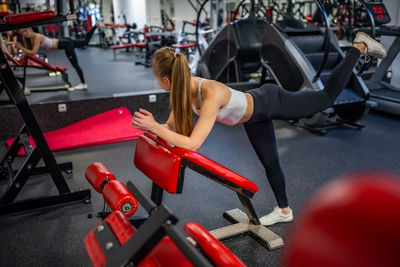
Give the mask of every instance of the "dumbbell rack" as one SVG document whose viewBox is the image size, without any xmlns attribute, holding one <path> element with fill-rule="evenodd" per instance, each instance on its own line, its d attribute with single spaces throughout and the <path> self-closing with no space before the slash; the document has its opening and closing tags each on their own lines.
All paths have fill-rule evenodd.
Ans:
<svg viewBox="0 0 400 267">
<path fill-rule="evenodd" d="M 0 50 L 0 95 L 5 89 L 10 99 L 9 103 L 15 105 L 19 112 L 24 122 L 22 127 L 17 136 L 5 155 L 0 162 L 0 179 L 9 179 L 11 183 L 9 187 L 1 197 L 0 202 L 0 214 L 3 214 L 38 208 L 81 200 L 85 203 L 90 203 L 90 190 L 71 191 L 62 175 L 61 170 L 67 173 L 72 173 L 72 163 L 57 164 L 53 154 L 51 152 L 38 123 L 26 99 L 22 89 L 11 69 L 4 54 Z M 18 195 L 29 178 L 35 176 L 49 173 L 58 191 L 58 195 L 25 200 L 15 202 Z M 0 25 L 0 32 L 8 30 L 60 22 L 76 18 L 76 14 L 70 14 L 66 16 L 62 15 L 49 19 L 38 20 L 17 24 L 4 24 Z M 18 170 L 13 170 L 13 162 L 16 157 L 18 152 L 23 146 L 25 150 L 26 158 Z M 33 149 L 28 139 L 30 134 L 36 145 Z M 38 167 L 38 163 L 43 159 L 44 167 Z M 70 1 L 70 9 L 74 10 L 72 1 Z M 61 1 L 57 0 L 57 6 L 61 6 Z"/>
</svg>

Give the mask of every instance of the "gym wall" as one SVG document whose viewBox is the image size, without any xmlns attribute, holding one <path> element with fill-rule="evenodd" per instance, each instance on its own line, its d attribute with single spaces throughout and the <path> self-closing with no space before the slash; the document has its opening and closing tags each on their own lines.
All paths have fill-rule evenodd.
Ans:
<svg viewBox="0 0 400 267">
<path fill-rule="evenodd" d="M 123 15 L 126 15 L 127 23 L 131 24 L 134 22 L 137 24 L 138 28 L 143 28 L 146 23 L 146 0 L 113 0 L 114 12 L 115 23 L 122 24 L 124 23 Z"/>
</svg>

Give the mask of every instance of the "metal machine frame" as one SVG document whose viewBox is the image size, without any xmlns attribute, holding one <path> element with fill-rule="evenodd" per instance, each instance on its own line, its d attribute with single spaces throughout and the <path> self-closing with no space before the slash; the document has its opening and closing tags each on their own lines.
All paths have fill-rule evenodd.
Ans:
<svg viewBox="0 0 400 267">
<path fill-rule="evenodd" d="M 4 157 L 0 160 L 0 179 L 10 179 L 11 183 L 9 187 L 0 199 L 0 214 L 10 213 L 80 200 L 90 204 L 90 190 L 72 191 L 69 188 L 61 172 L 63 170 L 68 173 L 72 173 L 72 163 L 57 164 L 53 154 L 51 152 L 38 123 L 25 97 L 23 90 L 17 80 L 4 54 L 0 51 L 0 94 L 5 89 L 10 99 L 7 104 L 11 103 L 16 106 L 24 122 L 20 131 Z M 28 179 L 34 175 L 50 174 L 51 177 L 58 190 L 58 195 L 54 196 L 31 199 L 15 202 L 15 200 Z M 55 18 L 35 21 L 18 24 L 4 24 L 0 25 L 0 31 L 15 29 L 60 22 L 76 18 L 75 14 L 62 15 L 62 0 L 57 0 L 57 10 L 59 15 Z M 16 157 L 18 152 L 23 146 L 26 153 L 26 159 L 17 171 L 13 169 L 13 162 Z M 27 135 L 31 135 L 36 147 L 32 148 Z M 73 0 L 70 0 L 70 10 L 74 10 Z M 44 163 L 44 167 L 38 167 L 38 164 L 42 159 Z"/>
</svg>

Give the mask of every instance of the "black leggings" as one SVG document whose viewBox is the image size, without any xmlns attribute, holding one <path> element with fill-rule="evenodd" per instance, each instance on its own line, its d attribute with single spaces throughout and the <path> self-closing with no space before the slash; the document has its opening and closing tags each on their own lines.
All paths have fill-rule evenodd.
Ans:
<svg viewBox="0 0 400 267">
<path fill-rule="evenodd" d="M 77 57 L 75 51 L 75 47 L 73 41 L 69 39 L 59 39 L 58 44 L 58 49 L 63 49 L 65 52 L 67 57 L 77 72 L 79 77 L 81 81 L 81 83 L 85 83 L 83 72 L 79 65 Z"/>
<path fill-rule="evenodd" d="M 67 57 L 73 66 L 76 70 L 81 81 L 81 83 L 85 83 L 83 72 L 79 65 L 77 57 L 75 52 L 75 48 L 83 47 L 84 46 L 88 45 L 89 42 L 93 34 L 97 27 L 95 25 L 86 35 L 85 40 L 74 40 L 67 38 L 69 39 L 59 39 L 58 45 L 58 49 L 63 49 L 65 52 Z"/>
<path fill-rule="evenodd" d="M 272 119 L 294 120 L 310 116 L 331 106 L 337 97 L 343 90 L 352 74 L 352 71 L 360 57 L 360 51 L 353 47 L 348 51 L 347 55 L 333 70 L 330 77 L 327 82 L 324 90 L 316 91 L 306 91 L 294 92 L 288 91 L 274 84 L 265 84 L 259 88 L 246 91 L 252 95 L 254 102 L 254 109 L 251 119 L 244 124 L 245 130 L 252 145 L 257 155 L 265 169 L 267 177 L 278 203 L 279 208 L 284 208 L 289 206 L 286 191 L 286 186 L 284 174 L 280 165 Z"/>
<path fill-rule="evenodd" d="M 95 25 L 86 33 L 85 38 L 84 40 L 80 40 L 76 39 L 75 40 L 69 39 L 74 42 L 73 43 L 75 48 L 81 48 L 88 45 L 93 34 L 97 27 Z"/>
</svg>

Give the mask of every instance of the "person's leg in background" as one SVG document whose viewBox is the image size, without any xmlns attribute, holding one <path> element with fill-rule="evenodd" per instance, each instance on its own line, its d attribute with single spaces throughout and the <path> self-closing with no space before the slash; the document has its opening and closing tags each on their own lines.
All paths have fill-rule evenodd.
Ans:
<svg viewBox="0 0 400 267">
<path fill-rule="evenodd" d="M 83 72 L 78 62 L 78 60 L 75 51 L 74 45 L 72 41 L 67 39 L 60 39 L 58 45 L 58 49 L 63 49 L 65 52 L 67 57 L 75 69 L 76 70 L 81 82 L 81 83 L 73 88 L 76 90 L 82 90 L 87 89 L 87 85 L 85 81 Z"/>
</svg>

